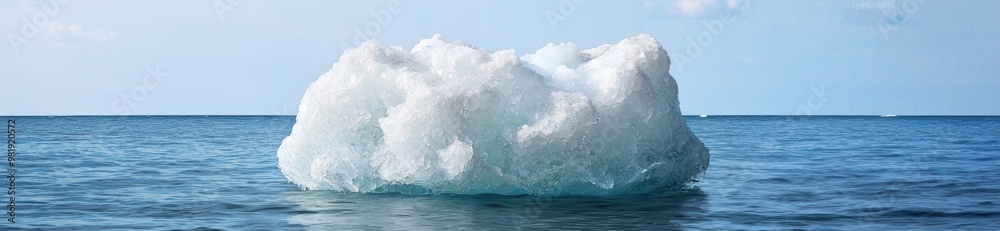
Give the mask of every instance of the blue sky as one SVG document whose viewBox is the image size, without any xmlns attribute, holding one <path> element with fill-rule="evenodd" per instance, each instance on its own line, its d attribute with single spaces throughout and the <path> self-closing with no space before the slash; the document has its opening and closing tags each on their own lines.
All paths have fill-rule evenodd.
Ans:
<svg viewBox="0 0 1000 231">
<path fill-rule="evenodd" d="M 673 59 L 671 72 L 679 84 L 683 114 L 801 114 L 1000 115 L 1000 13 L 1000 1 L 873 0 L 801 1 L 708 0 L 626 1 L 594 1 L 572 0 L 550 1 L 301 1 L 223 0 L 139 1 L 1 0 L 0 5 L 0 30 L 6 39 L 0 46 L 0 115 L 231 114 L 294 114 L 306 87 L 338 60 L 344 46 L 353 46 L 356 37 L 372 35 L 384 43 L 409 49 L 421 39 L 437 34 L 491 50 L 515 49 L 520 56 L 552 42 L 573 42 L 585 49 L 647 32 L 660 41 Z"/>
</svg>

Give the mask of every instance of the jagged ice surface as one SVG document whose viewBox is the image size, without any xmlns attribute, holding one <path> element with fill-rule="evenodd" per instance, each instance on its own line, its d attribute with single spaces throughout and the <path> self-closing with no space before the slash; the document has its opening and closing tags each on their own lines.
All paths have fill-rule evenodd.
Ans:
<svg viewBox="0 0 1000 231">
<path fill-rule="evenodd" d="M 410 51 L 371 41 L 345 52 L 330 70 L 310 85 L 302 99 L 295 125 L 278 150 L 279 167 L 287 178 L 304 189 L 370 193 L 405 193 L 604 195 L 653 193 L 680 188 L 702 176 L 709 163 L 708 150 L 687 127 L 680 113 L 676 82 L 668 73 L 670 61 L 667 54 L 651 36 L 645 34 L 626 39 L 615 45 L 605 45 L 581 51 L 572 43 L 551 44 L 520 58 L 511 50 L 492 52 L 456 41 L 448 41 L 437 35 L 421 41 Z"/>
</svg>

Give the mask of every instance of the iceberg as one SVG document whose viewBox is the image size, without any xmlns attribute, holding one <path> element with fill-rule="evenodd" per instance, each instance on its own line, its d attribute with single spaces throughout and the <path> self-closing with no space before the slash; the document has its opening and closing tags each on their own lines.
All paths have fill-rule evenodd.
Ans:
<svg viewBox="0 0 1000 231">
<path fill-rule="evenodd" d="M 667 53 L 652 36 L 645 34 L 625 39 L 614 45 L 603 45 L 582 51 L 572 43 L 549 44 L 530 54 L 518 57 L 513 50 L 489 51 L 458 41 L 449 41 L 438 35 L 422 40 L 409 51 L 372 40 L 346 51 L 329 71 L 310 84 L 302 99 L 294 126 L 277 151 L 278 165 L 284 176 L 304 190 L 334 190 L 343 192 L 421 194 L 493 194 L 604 195 L 649 194 L 689 187 L 703 175 L 709 165 L 709 151 L 687 126 L 679 108 L 677 83 L 669 73 L 670 60 Z"/>
</svg>

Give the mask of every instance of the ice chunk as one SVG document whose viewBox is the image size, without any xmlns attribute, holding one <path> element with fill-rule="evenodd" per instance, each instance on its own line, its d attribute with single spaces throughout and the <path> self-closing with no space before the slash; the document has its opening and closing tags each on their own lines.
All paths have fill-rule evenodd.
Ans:
<svg viewBox="0 0 1000 231">
<path fill-rule="evenodd" d="M 279 167 L 286 178 L 305 189 L 368 193 L 377 192 L 409 193 L 602 195 L 655 193 L 682 187 L 704 174 L 709 162 L 708 150 L 687 127 L 680 113 L 676 82 L 668 73 L 670 62 L 666 52 L 651 36 L 645 34 L 626 39 L 616 44 L 581 51 L 572 43 L 549 44 L 532 54 L 516 57 L 513 50 L 492 52 L 462 43 L 449 41 L 438 35 L 421 41 L 409 51 L 371 41 L 345 52 L 329 71 L 311 84 L 303 97 L 295 125 L 278 150 Z"/>
</svg>

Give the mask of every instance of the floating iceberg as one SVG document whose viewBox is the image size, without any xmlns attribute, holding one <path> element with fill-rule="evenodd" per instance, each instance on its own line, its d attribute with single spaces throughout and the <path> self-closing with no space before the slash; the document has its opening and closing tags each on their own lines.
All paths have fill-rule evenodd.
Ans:
<svg viewBox="0 0 1000 231">
<path fill-rule="evenodd" d="M 668 73 L 670 61 L 667 54 L 651 36 L 645 34 L 626 39 L 615 45 L 605 45 L 581 51 L 572 43 L 549 44 L 533 53 L 518 57 L 512 49 L 492 52 L 457 41 L 448 41 L 437 35 L 421 41 L 410 51 L 370 41 L 345 52 L 330 70 L 310 85 L 302 99 L 295 125 L 278 150 L 279 167 L 287 179 L 305 189 L 368 193 L 525 194 L 590 195 L 646 194 L 682 188 L 702 176 L 709 163 L 709 151 L 688 128 L 680 113 L 676 82 Z"/>
</svg>

